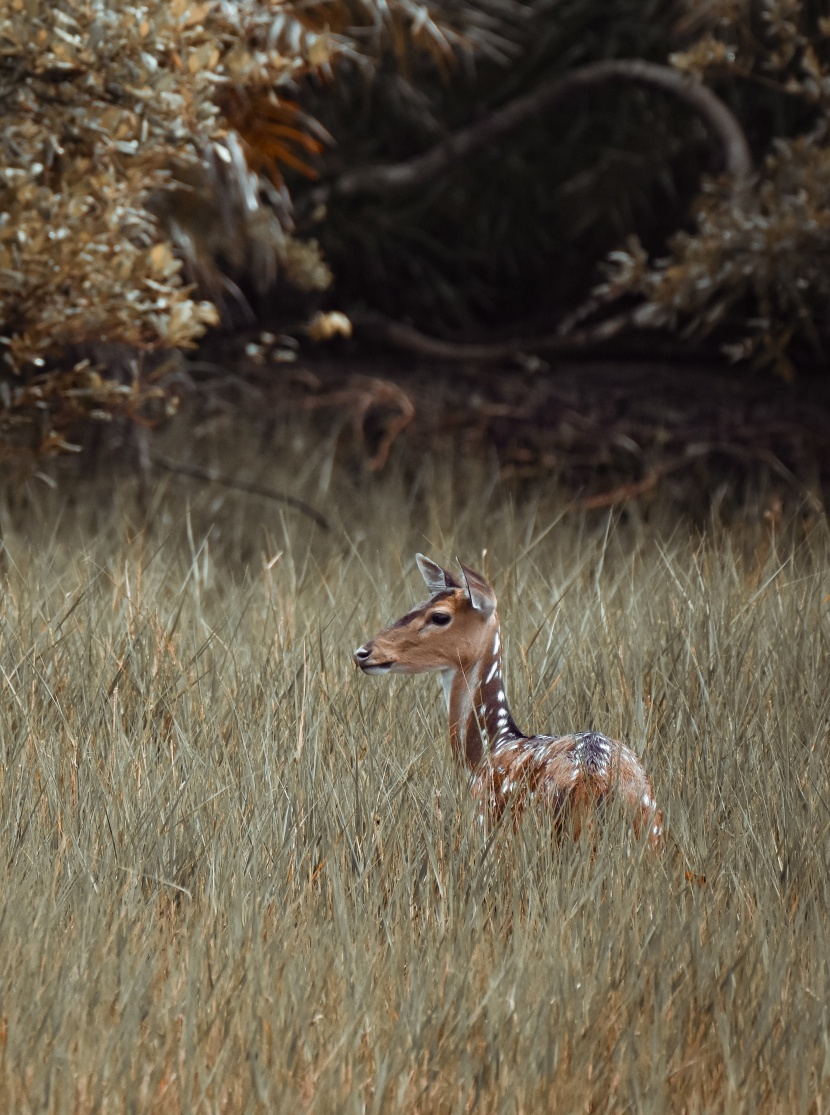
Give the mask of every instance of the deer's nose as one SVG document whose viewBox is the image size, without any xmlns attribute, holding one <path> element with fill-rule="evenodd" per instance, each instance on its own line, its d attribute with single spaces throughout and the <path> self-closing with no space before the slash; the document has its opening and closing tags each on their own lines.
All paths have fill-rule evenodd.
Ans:
<svg viewBox="0 0 830 1115">
<path fill-rule="evenodd" d="M 368 660 L 371 656 L 373 649 L 372 643 L 367 643 L 357 648 L 354 652 L 353 656 L 356 663 L 360 665 Z"/>
</svg>

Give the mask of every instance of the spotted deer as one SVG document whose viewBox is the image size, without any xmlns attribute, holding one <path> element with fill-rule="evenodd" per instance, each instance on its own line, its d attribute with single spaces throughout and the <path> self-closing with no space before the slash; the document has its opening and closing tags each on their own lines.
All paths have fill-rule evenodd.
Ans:
<svg viewBox="0 0 830 1115">
<path fill-rule="evenodd" d="M 462 564 L 460 578 L 419 553 L 415 559 L 432 596 L 353 652 L 355 663 L 367 674 L 439 672 L 447 701 L 452 755 L 469 768 L 472 792 L 495 820 L 508 808 L 516 814 L 532 800 L 551 810 L 558 829 L 568 822 L 577 837 L 584 825 L 592 830 L 595 813 L 615 798 L 622 800 L 630 811 L 635 834 L 648 832 L 649 844 L 657 849 L 663 837 L 662 814 L 656 803 L 651 783 L 638 757 L 626 745 L 590 730 L 562 736 L 527 735 L 516 726 L 505 695 L 500 628 L 494 591 L 485 578 Z"/>
</svg>

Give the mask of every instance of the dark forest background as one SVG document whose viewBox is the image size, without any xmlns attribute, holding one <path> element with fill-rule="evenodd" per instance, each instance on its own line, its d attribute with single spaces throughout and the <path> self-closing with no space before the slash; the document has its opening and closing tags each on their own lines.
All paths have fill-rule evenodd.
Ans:
<svg viewBox="0 0 830 1115">
<path fill-rule="evenodd" d="M 652 399 L 649 415 L 636 414 L 634 442 L 681 407 L 675 440 L 684 454 L 717 426 L 717 448 L 772 454 L 797 472 L 792 449 L 810 443 L 824 470 L 826 360 L 830 333 L 830 19 L 819 0 L 501 0 L 275 2 L 109 4 L 62 0 L 54 5 L 11 5 L 0 25 L 0 430 L 3 457 L 17 467 L 106 445 L 151 457 L 149 432 L 174 420 L 185 397 L 201 403 L 233 379 L 237 401 L 251 385 L 272 408 L 301 405 L 322 412 L 350 410 L 376 468 L 413 416 L 446 426 L 446 414 L 505 451 L 514 469 L 545 467 L 563 441 L 563 397 L 592 423 L 591 441 L 607 446 L 633 434 L 623 421 L 631 394 Z M 541 425 L 547 456 L 530 434 Z M 628 482 L 653 475 L 640 464 Z"/>
</svg>

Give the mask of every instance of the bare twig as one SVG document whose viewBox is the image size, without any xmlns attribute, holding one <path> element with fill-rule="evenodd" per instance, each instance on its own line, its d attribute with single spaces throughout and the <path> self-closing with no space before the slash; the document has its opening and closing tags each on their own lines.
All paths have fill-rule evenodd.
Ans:
<svg viewBox="0 0 830 1115">
<path fill-rule="evenodd" d="M 241 481 L 227 476 L 214 470 L 174 460 L 155 452 L 151 456 L 151 463 L 166 471 L 221 485 L 228 488 L 244 492 L 282 503 L 304 514 L 317 524 L 324 531 L 330 531 L 330 523 L 323 515 L 299 498 L 263 485 Z"/>
<path fill-rule="evenodd" d="M 415 352 L 424 356 L 444 360 L 496 361 L 516 357 L 523 351 L 527 351 L 519 340 L 499 343 L 460 343 L 448 341 L 425 334 L 411 326 L 395 321 L 373 312 L 353 316 L 353 322 L 358 328 L 367 330 L 374 336 L 395 347 Z"/>
<path fill-rule="evenodd" d="M 648 493 L 656 488 L 661 478 L 668 473 L 677 469 L 690 462 L 686 460 L 673 460 L 660 467 L 652 469 L 640 480 L 620 485 L 613 489 L 590 496 L 578 501 L 577 506 L 584 510 L 594 510 L 605 509 L 626 503 L 631 499 Z"/>
<path fill-rule="evenodd" d="M 804 484 L 768 449 L 748 447 L 721 442 L 711 442 L 688 447 L 684 456 L 669 458 L 653 468 L 640 480 L 622 484 L 613 489 L 598 493 L 578 501 L 577 506 L 583 510 L 594 510 L 610 508 L 627 502 L 631 499 L 654 491 L 663 477 L 682 468 L 695 464 L 701 457 L 719 453 L 751 460 L 759 460 L 764 462 L 796 491 L 814 513 L 824 513 L 824 506 L 819 497 Z"/>
<path fill-rule="evenodd" d="M 512 360 L 521 363 L 528 355 L 543 352 L 559 355 L 576 355 L 595 345 L 599 345 L 613 338 L 632 323 L 633 315 L 632 311 L 620 314 L 582 330 L 575 331 L 564 337 L 558 333 L 491 343 L 459 343 L 440 339 L 423 333 L 411 326 L 394 321 L 374 312 L 353 316 L 352 321 L 356 327 L 365 329 L 391 345 L 439 360 L 466 360 L 482 362 Z"/>
<path fill-rule="evenodd" d="M 406 162 L 358 168 L 313 189 L 303 198 L 303 208 L 309 213 L 335 196 L 344 197 L 368 193 L 381 194 L 418 187 L 433 180 L 452 164 L 493 143 L 519 126 L 574 94 L 610 82 L 645 84 L 675 96 L 703 119 L 722 146 L 726 170 L 740 184 L 752 171 L 751 152 L 740 123 L 725 103 L 698 79 L 661 64 L 635 59 L 612 59 L 586 65 L 543 83 L 530 93 L 514 99 L 484 118 L 448 136 L 425 153 Z"/>
<path fill-rule="evenodd" d="M 376 377 L 354 376 L 347 387 L 343 390 L 305 400 L 302 405 L 304 409 L 318 409 L 336 406 L 348 406 L 353 408 L 353 423 L 356 433 L 361 437 L 368 454 L 369 448 L 366 436 L 366 419 L 373 408 L 389 408 L 396 412 L 386 425 L 376 449 L 369 457 L 368 466 L 371 471 L 380 471 L 386 464 L 392 447 L 399 434 L 411 423 L 415 415 L 415 408 L 409 396 L 397 384 Z"/>
</svg>

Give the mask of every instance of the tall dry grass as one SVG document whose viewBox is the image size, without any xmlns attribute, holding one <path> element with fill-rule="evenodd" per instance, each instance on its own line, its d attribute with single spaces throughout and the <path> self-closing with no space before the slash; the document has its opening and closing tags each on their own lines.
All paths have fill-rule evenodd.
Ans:
<svg viewBox="0 0 830 1115">
<path fill-rule="evenodd" d="M 513 496 L 461 464 L 398 470 L 371 484 L 332 469 L 331 447 L 313 452 L 299 440 L 268 475 L 319 502 L 335 521 L 331 536 L 255 500 L 168 479 L 147 493 L 141 510 L 130 480 L 90 483 L 78 498 L 42 490 L 3 504 L 0 561 L 0 1110 L 12 1112 L 250 1112 L 828 1111 L 830 1103 L 830 541 L 822 522 L 769 539 L 761 525 L 694 531 L 652 508 L 649 523 L 570 514 L 553 490 Z M 485 567 L 500 594 L 509 692 L 519 724 L 552 732 L 592 726 L 630 741 L 649 768 L 673 838 L 662 859 L 629 844 L 622 820 L 611 817 L 596 847 L 554 844 L 544 818 L 529 817 L 519 832 L 483 833 L 449 753 L 444 707 L 434 678 L 367 679 L 353 670 L 351 648 L 424 595 L 412 560 L 415 549 Z"/>
</svg>

